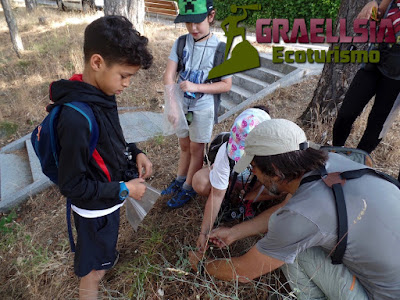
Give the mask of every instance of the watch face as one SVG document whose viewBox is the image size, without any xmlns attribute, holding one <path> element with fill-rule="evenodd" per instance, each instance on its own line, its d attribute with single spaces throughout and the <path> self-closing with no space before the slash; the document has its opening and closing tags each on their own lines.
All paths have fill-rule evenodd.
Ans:
<svg viewBox="0 0 400 300">
<path fill-rule="evenodd" d="M 128 195 L 128 191 L 126 190 L 122 190 L 120 194 L 121 197 L 127 197 Z"/>
</svg>

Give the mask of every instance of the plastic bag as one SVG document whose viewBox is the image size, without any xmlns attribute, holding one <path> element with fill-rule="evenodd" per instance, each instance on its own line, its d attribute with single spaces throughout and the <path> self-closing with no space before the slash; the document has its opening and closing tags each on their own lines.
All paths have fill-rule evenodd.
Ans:
<svg viewBox="0 0 400 300">
<path fill-rule="evenodd" d="M 183 109 L 183 92 L 180 88 L 178 84 L 172 84 L 170 85 L 165 85 L 165 89 L 164 96 L 165 102 L 163 118 L 163 135 L 170 135 L 175 134 L 182 130 L 188 130 L 189 128 L 186 120 L 185 113 Z"/>
</svg>

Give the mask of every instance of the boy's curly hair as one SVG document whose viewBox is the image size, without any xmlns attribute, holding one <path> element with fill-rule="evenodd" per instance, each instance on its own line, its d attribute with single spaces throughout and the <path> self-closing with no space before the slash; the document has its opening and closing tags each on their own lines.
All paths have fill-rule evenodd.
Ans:
<svg viewBox="0 0 400 300">
<path fill-rule="evenodd" d="M 93 54 L 100 54 L 108 65 L 111 65 L 115 63 L 136 66 L 140 66 L 144 69 L 147 69 L 152 65 L 153 57 L 147 48 L 148 40 L 145 36 L 141 36 L 140 33 L 133 28 L 133 24 L 125 17 L 116 15 L 102 17 L 94 21 L 86 27 L 84 37 L 84 52 L 85 62 L 87 63 Z"/>
</svg>

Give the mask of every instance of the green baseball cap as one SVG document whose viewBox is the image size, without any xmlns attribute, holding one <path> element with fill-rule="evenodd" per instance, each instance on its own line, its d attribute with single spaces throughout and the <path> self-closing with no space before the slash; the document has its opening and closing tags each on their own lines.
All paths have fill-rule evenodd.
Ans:
<svg viewBox="0 0 400 300">
<path fill-rule="evenodd" d="M 173 23 L 183 23 L 181 22 L 190 23 L 202 23 L 207 16 L 208 12 L 213 9 L 213 0 L 178 0 L 179 13 Z"/>
</svg>

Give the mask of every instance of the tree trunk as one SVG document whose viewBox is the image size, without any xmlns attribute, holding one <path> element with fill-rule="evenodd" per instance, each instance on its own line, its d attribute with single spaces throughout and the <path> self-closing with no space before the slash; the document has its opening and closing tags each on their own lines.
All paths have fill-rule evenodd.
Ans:
<svg viewBox="0 0 400 300">
<path fill-rule="evenodd" d="M 30 13 L 34 11 L 36 9 L 37 5 L 37 1 L 35 0 L 25 0 L 25 4 L 27 12 Z"/>
<path fill-rule="evenodd" d="M 144 26 L 145 11 L 144 0 L 104 0 L 104 11 L 105 15 L 120 15 L 124 16 L 130 20 L 133 24 L 136 30 L 143 34 Z"/>
<path fill-rule="evenodd" d="M 325 121 L 335 117 L 339 106 L 343 100 L 346 92 L 353 78 L 359 67 L 357 63 L 325 63 L 319 82 L 312 99 L 307 108 L 299 118 L 303 125 L 311 125 L 318 121 Z M 364 5 L 370 1 L 366 0 L 359 1 L 349 0 L 342 0 L 338 17 L 340 19 L 346 19 L 347 27 L 347 36 L 354 36 L 353 26 L 353 22 Z M 329 51 L 339 44 L 340 50 L 348 50 L 351 44 L 347 43 L 337 43 L 330 46 Z M 367 44 L 356 44 L 357 50 L 366 50 L 368 46 Z M 338 20 L 336 23 L 334 35 L 339 36 L 340 29 Z"/>
<path fill-rule="evenodd" d="M 20 52 L 24 50 L 24 49 L 21 38 L 18 32 L 17 24 L 15 18 L 13 14 L 9 0 L 1 0 L 1 2 L 5 17 L 9 28 L 11 39 L 13 46 L 14 49 L 18 57 L 20 58 Z"/>
</svg>

